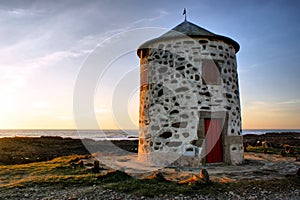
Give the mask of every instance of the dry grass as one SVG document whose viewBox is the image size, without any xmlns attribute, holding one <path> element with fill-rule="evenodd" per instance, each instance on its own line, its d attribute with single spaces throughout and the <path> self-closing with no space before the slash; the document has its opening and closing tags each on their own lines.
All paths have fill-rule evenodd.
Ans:
<svg viewBox="0 0 300 200">
<path fill-rule="evenodd" d="M 36 183 L 50 183 L 69 182 L 67 181 L 75 182 L 83 180 L 86 181 L 89 179 L 96 179 L 96 175 L 88 172 L 85 168 L 78 167 L 71 164 L 73 159 L 83 158 L 83 156 L 72 155 L 74 156 L 68 156 L 56 158 L 50 161 L 44 162 L 38 162 L 26 164 L 0 166 L 0 187 L 13 187 L 17 186 L 19 187 L 25 184 Z"/>
<path fill-rule="evenodd" d="M 94 173 L 90 170 L 71 164 L 84 156 L 72 155 L 74 156 L 66 156 L 57 158 L 50 161 L 16 165 L 0 166 L 0 188 L 6 189 L 16 187 L 29 187 L 35 185 L 47 187 L 48 186 L 58 186 L 56 187 L 75 185 L 81 186 L 94 185 L 101 185 L 101 187 L 110 189 L 121 192 L 133 194 L 153 197 L 158 194 L 186 194 L 191 195 L 196 193 L 207 194 L 215 194 L 233 190 L 241 191 L 245 189 L 251 190 L 253 186 L 265 188 L 271 187 L 275 189 L 284 185 L 293 185 L 299 188 L 299 177 L 279 180 L 275 181 L 271 180 L 267 181 L 245 181 L 237 183 L 222 183 L 210 182 L 206 184 L 186 185 L 180 185 L 174 181 L 165 181 L 159 177 L 141 180 L 134 178 L 123 172 L 117 171 L 108 171 L 102 174 Z"/>
</svg>

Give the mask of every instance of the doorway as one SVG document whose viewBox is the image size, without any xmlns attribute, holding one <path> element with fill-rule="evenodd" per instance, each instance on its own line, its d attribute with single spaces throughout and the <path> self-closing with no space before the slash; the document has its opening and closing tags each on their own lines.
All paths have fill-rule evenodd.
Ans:
<svg viewBox="0 0 300 200">
<path fill-rule="evenodd" d="M 205 144 L 206 156 L 206 163 L 218 163 L 223 162 L 223 154 L 222 135 L 222 119 L 217 119 L 205 118 L 204 120 L 205 136 L 206 146 Z"/>
</svg>

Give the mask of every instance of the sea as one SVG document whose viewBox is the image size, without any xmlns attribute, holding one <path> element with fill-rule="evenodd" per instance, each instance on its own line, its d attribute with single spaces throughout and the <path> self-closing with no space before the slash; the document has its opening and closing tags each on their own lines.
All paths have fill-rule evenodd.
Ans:
<svg viewBox="0 0 300 200">
<path fill-rule="evenodd" d="M 97 141 L 102 140 L 136 140 L 138 137 L 138 130 L 51 130 L 27 130 L 29 129 L 23 130 L 19 129 L 17 130 L 13 130 L 0 130 L 0 138 L 7 137 L 56 137 L 56 136 L 65 138 L 92 139 Z M 280 129 L 282 130 L 274 129 L 253 129 L 249 130 L 245 129 L 242 133 L 244 135 L 248 134 L 252 134 L 259 135 L 271 132 L 281 133 L 284 132 L 296 132 L 300 134 L 300 130 L 298 129 L 294 130 L 290 129 Z"/>
</svg>

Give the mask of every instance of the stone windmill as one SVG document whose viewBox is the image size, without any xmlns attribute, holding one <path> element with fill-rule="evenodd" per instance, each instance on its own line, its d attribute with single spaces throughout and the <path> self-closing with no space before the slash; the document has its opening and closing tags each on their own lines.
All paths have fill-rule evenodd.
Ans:
<svg viewBox="0 0 300 200">
<path fill-rule="evenodd" d="M 243 162 L 243 149 L 241 131 L 241 115 L 236 58 L 236 54 L 239 50 L 239 44 L 230 38 L 215 34 L 186 20 L 159 37 L 144 43 L 138 48 L 137 53 L 140 59 L 140 106 L 139 129 L 139 160 L 163 166 L 175 166 L 198 167 L 203 164 L 216 163 L 238 164 Z"/>
</svg>

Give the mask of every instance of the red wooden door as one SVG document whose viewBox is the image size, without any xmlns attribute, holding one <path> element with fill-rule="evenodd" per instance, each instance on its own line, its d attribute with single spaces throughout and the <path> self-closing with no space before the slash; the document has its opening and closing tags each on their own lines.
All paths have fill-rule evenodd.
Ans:
<svg viewBox="0 0 300 200">
<path fill-rule="evenodd" d="M 218 163 L 223 161 L 223 154 L 222 143 L 221 130 L 222 132 L 221 125 L 221 120 L 219 119 L 206 119 L 204 120 L 205 124 L 206 146 L 206 162 L 209 163 Z"/>
</svg>

